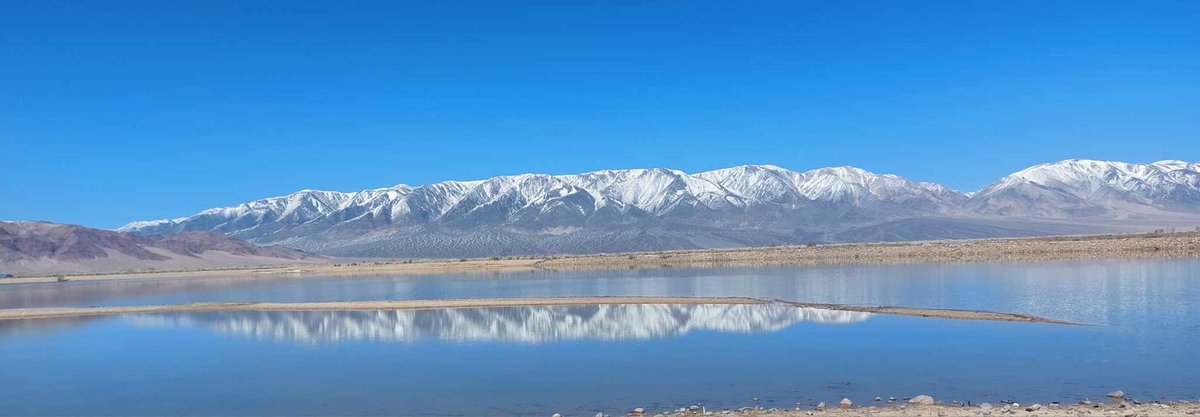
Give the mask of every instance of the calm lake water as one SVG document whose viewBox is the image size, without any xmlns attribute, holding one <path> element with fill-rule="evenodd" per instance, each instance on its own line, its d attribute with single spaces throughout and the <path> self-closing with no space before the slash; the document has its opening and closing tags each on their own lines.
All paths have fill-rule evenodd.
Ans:
<svg viewBox="0 0 1200 417">
<path fill-rule="evenodd" d="M 925 393 L 944 401 L 1075 401 L 1120 388 L 1137 399 L 1200 400 L 1200 260 L 708 269 L 408 277 L 287 277 L 19 285 L 0 286 L 0 307 L 128 305 L 218 301 L 312 301 L 600 295 L 747 296 L 810 302 L 977 309 L 1026 313 L 1095 325 L 1076 326 L 943 320 L 791 308 L 783 305 L 743 306 L 636 305 L 445 310 L 414 312 L 197 313 L 0 322 L 0 415 L 550 415 L 622 414 L 635 406 L 657 411 L 700 403 L 712 410 L 757 405 L 771 407 L 835 403 L 844 396 L 866 405 L 876 396 L 901 398 Z"/>
</svg>

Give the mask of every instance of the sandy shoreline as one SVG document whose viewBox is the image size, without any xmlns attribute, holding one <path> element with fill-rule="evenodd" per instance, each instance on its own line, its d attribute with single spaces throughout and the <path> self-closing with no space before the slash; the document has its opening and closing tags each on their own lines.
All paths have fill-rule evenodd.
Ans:
<svg viewBox="0 0 1200 417">
<path fill-rule="evenodd" d="M 1091 259 L 1159 259 L 1200 257 L 1200 232 L 1163 234 L 1071 236 L 1013 239 L 954 240 L 915 242 L 775 247 L 763 248 L 573 256 L 554 258 L 538 263 L 540 267 L 555 270 L 601 269 L 622 269 L 648 267 L 692 267 L 737 266 L 941 263 Z"/>
<path fill-rule="evenodd" d="M 889 405 L 885 401 L 839 409 L 837 402 L 831 402 L 826 408 L 802 407 L 788 410 L 747 408 L 736 410 L 690 410 L 682 409 L 669 412 L 640 414 L 632 411 L 629 416 L 683 417 L 712 415 L 788 417 L 829 416 L 926 417 L 960 417 L 1021 415 L 1057 417 L 1094 415 L 1099 416 L 1123 416 L 1134 417 L 1157 416 L 1167 417 L 1200 415 L 1200 402 L 1186 401 L 1141 404 L 1127 401 L 1114 403 L 1044 404 L 1025 403 L 974 405 L 912 405 L 900 403 Z"/>
<path fill-rule="evenodd" d="M 1073 236 L 1013 239 L 995 239 L 801 246 L 560 256 L 446 260 L 344 260 L 327 263 L 212 270 L 65 275 L 61 279 L 77 281 L 235 276 L 253 277 L 269 274 L 354 276 L 358 275 L 425 275 L 465 273 L 505 273 L 547 271 L 768 266 L 783 265 L 829 265 L 939 263 L 1092 259 L 1163 259 L 1200 257 L 1200 231 L 1186 233 Z M 44 283 L 59 281 L 58 276 L 32 276 L 0 279 L 0 284 Z"/>
<path fill-rule="evenodd" d="M 624 304 L 766 304 L 766 301 L 751 298 L 729 297 L 549 297 L 545 298 L 479 299 L 421 300 L 348 301 L 340 302 L 307 302 L 285 303 L 251 302 L 201 303 L 165 305 L 97 307 L 63 307 L 12 309 L 0 309 L 0 320 L 133 314 L 179 312 L 285 311 L 296 312 L 313 311 L 421 310 L 436 309 L 553 306 Z"/>
<path fill-rule="evenodd" d="M 85 307 L 62 307 L 7 309 L 0 309 L 0 320 L 11 320 L 158 313 L 201 312 L 276 311 L 302 312 L 309 311 L 431 310 L 438 309 L 567 306 L 626 304 L 703 304 L 724 305 L 780 303 L 799 308 L 805 308 L 946 319 L 1016 322 L 1073 325 L 1078 324 L 1023 314 L 981 311 L 915 308 L 883 306 L 879 307 L 832 304 L 809 304 L 778 300 L 770 300 L 742 297 L 546 297 L 538 298 L 416 300 L 402 300 L 282 303 L 254 302 L 200 303 L 165 305 Z"/>
<path fill-rule="evenodd" d="M 805 303 L 777 299 L 773 301 L 797 307 L 843 311 L 864 312 L 877 314 L 909 316 L 961 320 L 1020 322 L 1073 325 L 1082 325 L 1084 324 L 1050 319 L 1032 315 L 1016 313 L 975 310 L 941 309 L 889 306 L 859 306 L 839 304 Z"/>
</svg>

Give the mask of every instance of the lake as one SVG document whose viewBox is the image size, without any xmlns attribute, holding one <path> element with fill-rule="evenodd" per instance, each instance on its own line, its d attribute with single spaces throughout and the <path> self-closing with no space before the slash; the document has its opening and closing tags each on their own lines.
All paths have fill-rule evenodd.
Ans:
<svg viewBox="0 0 1200 417">
<path fill-rule="evenodd" d="M 1200 260 L 1174 260 L 646 270 L 399 277 L 265 277 L 0 285 L 2 308 L 155 304 L 224 301 L 327 301 L 608 295 L 613 296 L 744 296 L 805 302 L 994 310 L 1086 323 L 1090 326 L 962 321 L 797 308 L 781 305 L 631 305 L 468 309 L 419 311 L 186 313 L 0 322 L 0 415 L 479 415 L 622 414 L 636 406 L 659 411 L 697 404 L 715 410 L 748 406 L 781 407 L 835 403 L 845 396 L 864 406 L 875 397 L 930 395 L 942 401 L 1073 402 L 1120 388 L 1136 399 L 1200 400 L 1200 367 L 1194 359 L 1200 340 Z"/>
</svg>

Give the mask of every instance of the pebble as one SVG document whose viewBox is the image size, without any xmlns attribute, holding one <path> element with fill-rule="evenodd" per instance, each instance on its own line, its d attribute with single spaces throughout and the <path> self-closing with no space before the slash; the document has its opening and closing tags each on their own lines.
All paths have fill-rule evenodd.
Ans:
<svg viewBox="0 0 1200 417">
<path fill-rule="evenodd" d="M 551 416 L 554 417 L 562 417 L 562 415 L 558 413 L 555 413 Z"/>
<path fill-rule="evenodd" d="M 1041 409 L 1043 407 L 1039 404 L 1034 404 L 1026 408 L 1026 411 L 1031 412 L 1037 411 Z"/>
<path fill-rule="evenodd" d="M 823 410 L 827 407 L 826 406 L 825 402 L 821 401 L 823 402 L 819 402 L 816 407 L 817 410 Z"/>
<path fill-rule="evenodd" d="M 986 410 L 994 408 L 994 406 L 990 403 L 984 402 L 986 403 L 983 403 L 979 404 L 979 408 L 982 409 Z"/>
<path fill-rule="evenodd" d="M 933 398 L 927 395 L 919 395 L 914 397 L 908 401 L 909 404 L 918 405 L 932 405 L 936 402 Z"/>
<path fill-rule="evenodd" d="M 601 412 L 597 412 L 595 415 L 595 417 L 604 417 L 604 414 Z"/>
<path fill-rule="evenodd" d="M 634 413 L 639 414 L 643 414 L 645 413 L 645 409 L 640 407 L 633 409 L 633 411 Z"/>
<path fill-rule="evenodd" d="M 877 402 L 881 402 L 882 400 L 882 398 L 877 396 L 877 397 L 874 398 L 874 401 Z"/>
<path fill-rule="evenodd" d="M 848 398 L 844 398 L 840 401 L 839 406 L 841 408 L 850 408 L 853 406 L 853 402 L 849 399 Z"/>
<path fill-rule="evenodd" d="M 1107 397 L 1111 398 L 1115 400 L 1120 399 L 1124 399 L 1125 395 L 1124 391 L 1118 390 L 1114 391 L 1107 394 Z"/>
</svg>

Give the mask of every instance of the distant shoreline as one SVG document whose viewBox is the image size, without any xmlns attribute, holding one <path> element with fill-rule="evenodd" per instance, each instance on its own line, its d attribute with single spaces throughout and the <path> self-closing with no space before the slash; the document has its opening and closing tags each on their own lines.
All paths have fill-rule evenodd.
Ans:
<svg viewBox="0 0 1200 417">
<path fill-rule="evenodd" d="M 844 244 L 604 254 L 445 260 L 336 260 L 325 263 L 204 270 L 129 272 L 123 273 L 17 277 L 0 279 L 0 284 L 43 283 L 62 280 L 77 281 L 233 276 L 259 276 L 263 274 L 322 275 L 427 275 L 461 273 L 501 273 L 550 271 L 768 266 L 781 265 L 831 265 L 941 263 L 1094 259 L 1163 259 L 1200 257 L 1200 232 L 1162 233 L 963 240 L 950 240 L 884 243 Z"/>
<path fill-rule="evenodd" d="M 843 407 L 832 401 L 824 407 L 797 407 L 793 409 L 748 407 L 735 410 L 707 409 L 697 406 L 655 414 L 631 412 L 629 416 L 688 417 L 710 415 L 754 416 L 773 417 L 806 417 L 816 415 L 837 416 L 908 417 L 937 416 L 948 417 L 970 417 L 996 415 L 1025 415 L 1041 417 L 1060 417 L 1087 415 L 1146 416 L 1173 416 L 1182 417 L 1200 414 L 1200 402 L 1188 401 L 1177 401 L 1142 403 L 1129 400 L 1114 400 L 1082 401 L 1077 404 L 991 403 L 981 403 L 976 405 L 946 404 L 941 403 L 925 405 L 907 404 L 905 400 L 885 399 L 877 397 L 877 401 Z"/>
<path fill-rule="evenodd" d="M 918 308 L 883 306 L 857 306 L 837 304 L 814 304 L 744 297 L 615 297 L 546 297 L 524 298 L 456 299 L 308 302 L 234 302 L 133 306 L 63 307 L 0 309 L 0 320 L 12 320 L 156 313 L 278 311 L 297 312 L 328 311 L 430 310 L 439 309 L 614 305 L 619 304 L 660 304 L 763 305 L 777 303 L 800 308 L 948 319 L 1075 325 L 1079 324 L 1024 314 L 968 310 Z"/>
</svg>

